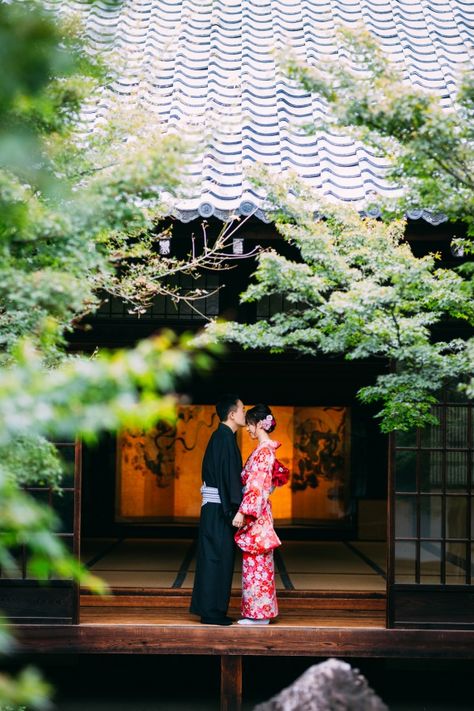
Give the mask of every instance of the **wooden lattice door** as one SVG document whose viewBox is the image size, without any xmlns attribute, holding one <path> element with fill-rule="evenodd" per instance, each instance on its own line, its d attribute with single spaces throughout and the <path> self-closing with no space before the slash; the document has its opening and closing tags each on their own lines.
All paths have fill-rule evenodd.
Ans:
<svg viewBox="0 0 474 711">
<path fill-rule="evenodd" d="M 388 605 L 388 626 L 399 628 L 474 628 L 474 588 L 472 584 L 472 570 L 474 559 L 474 420 L 473 403 L 462 400 L 457 393 L 445 393 L 442 404 L 433 409 L 441 424 L 408 433 L 399 433 L 391 436 L 390 454 L 389 550 Z"/>
<path fill-rule="evenodd" d="M 0 569 L 0 610 L 11 622 L 29 624 L 74 624 L 78 623 L 79 607 L 79 588 L 73 581 L 52 578 L 40 581 L 32 576 L 28 568 L 28 553 L 26 547 L 22 546 L 16 552 L 16 567 L 10 570 Z M 47 486 L 31 486 L 25 487 L 30 495 L 52 507 L 61 519 L 61 528 L 56 534 L 76 557 L 80 555 L 80 512 L 82 451 L 80 442 L 55 442 L 65 462 L 65 474 L 61 483 L 61 491 L 56 492 Z"/>
</svg>

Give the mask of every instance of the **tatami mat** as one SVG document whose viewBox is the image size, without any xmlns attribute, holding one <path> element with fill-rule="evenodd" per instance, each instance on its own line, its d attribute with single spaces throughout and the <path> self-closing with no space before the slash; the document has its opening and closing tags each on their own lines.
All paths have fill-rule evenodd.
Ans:
<svg viewBox="0 0 474 711">
<path fill-rule="evenodd" d="M 383 592 L 387 586 L 384 577 L 386 569 L 386 544 L 382 542 L 364 541 L 347 542 L 333 541 L 283 541 L 276 560 L 276 583 L 278 591 L 292 586 L 296 591 L 366 591 Z M 111 588 L 163 588 L 180 587 L 189 591 L 194 584 L 195 566 L 195 542 L 191 539 L 86 539 L 82 545 L 82 559 L 92 572 L 103 578 Z M 421 579 L 424 584 L 439 583 L 440 563 L 436 551 L 432 551 L 429 546 L 422 546 Z M 397 582 L 414 582 L 413 548 L 399 544 L 396 571 Z M 446 562 L 446 584 L 464 583 L 464 570 L 448 558 Z M 241 588 L 241 553 L 237 550 L 233 587 L 234 591 Z"/>
<path fill-rule="evenodd" d="M 195 570 L 194 542 L 190 539 L 102 539 L 84 541 L 82 557 L 84 563 L 88 564 L 92 572 L 101 577 L 113 588 L 169 588 L 176 586 L 189 590 L 193 586 Z M 377 565 L 381 569 L 385 554 L 385 545 L 376 543 L 312 542 L 284 541 L 282 547 L 278 550 L 281 568 L 276 567 L 276 584 L 279 591 L 291 585 L 297 590 L 363 590 L 384 591 L 385 583 L 382 570 L 377 571 Z M 233 589 L 241 588 L 241 553 L 237 550 Z"/>
<path fill-rule="evenodd" d="M 112 545 L 116 544 L 117 540 L 116 538 L 100 538 L 98 539 L 81 539 L 81 560 L 86 563 L 105 550 Z"/>
<path fill-rule="evenodd" d="M 385 591 L 386 587 L 386 581 L 382 577 L 375 574 L 360 575 L 331 573 L 333 574 L 311 574 L 291 573 L 290 577 L 295 589 L 300 591 L 305 590 L 311 590 L 364 591 Z"/>
<path fill-rule="evenodd" d="M 144 571 L 124 570 L 120 571 L 100 570 L 93 569 L 94 574 L 104 580 L 110 587 L 117 588 L 171 588 L 176 578 L 177 572 L 171 571 Z"/>
<path fill-rule="evenodd" d="M 387 553 L 387 546 L 385 542 L 371 542 L 373 541 L 361 542 L 351 542 L 351 546 L 360 552 L 378 566 L 386 573 L 387 559 L 386 560 Z"/>
<path fill-rule="evenodd" d="M 281 550 L 287 570 L 293 579 L 293 574 L 302 573 L 327 574 L 336 574 L 342 571 L 347 574 L 356 575 L 370 574 L 374 572 L 369 565 L 356 555 L 349 548 L 338 542 L 287 542 Z"/>
<path fill-rule="evenodd" d="M 234 568 L 236 572 L 241 572 L 242 570 L 242 558 L 241 551 L 237 548 L 235 555 L 235 568 Z M 196 564 L 196 560 L 195 556 L 194 556 L 190 564 L 188 569 L 191 573 L 195 571 Z"/>
<path fill-rule="evenodd" d="M 158 571 L 173 570 L 177 571 L 192 543 L 192 540 L 133 540 L 127 539 L 120 543 L 98 560 L 92 567 L 93 571 L 102 570 L 153 570 Z"/>
</svg>

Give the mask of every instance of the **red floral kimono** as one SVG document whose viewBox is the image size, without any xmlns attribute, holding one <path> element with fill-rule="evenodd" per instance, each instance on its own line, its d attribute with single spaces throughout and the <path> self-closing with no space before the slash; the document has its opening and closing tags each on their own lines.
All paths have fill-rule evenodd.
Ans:
<svg viewBox="0 0 474 711">
<path fill-rule="evenodd" d="M 249 457 L 242 472 L 243 498 L 239 511 L 245 515 L 246 524 L 235 533 L 236 544 L 243 550 L 242 577 L 242 616 L 251 619 L 270 619 L 278 615 L 274 573 L 273 549 L 282 544 L 274 530 L 271 503 L 269 498 L 272 491 L 272 473 L 275 456 L 275 450 L 280 444 L 272 440 L 259 444 Z"/>
</svg>

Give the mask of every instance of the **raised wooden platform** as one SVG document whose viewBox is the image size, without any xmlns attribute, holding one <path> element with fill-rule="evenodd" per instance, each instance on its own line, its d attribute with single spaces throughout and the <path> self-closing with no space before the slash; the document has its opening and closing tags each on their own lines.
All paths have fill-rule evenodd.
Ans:
<svg viewBox="0 0 474 711">
<path fill-rule="evenodd" d="M 219 627 L 200 624 L 198 620 L 179 607 L 108 605 L 92 605 L 82 609 L 82 623 L 78 625 L 21 625 L 16 628 L 18 653 L 63 654 L 77 654 L 100 653 L 104 654 L 219 655 L 221 659 L 221 711 L 240 711 L 242 695 L 242 656 L 306 656 L 318 658 L 338 657 L 349 658 L 474 659 L 474 631 L 420 630 L 388 630 L 384 628 L 383 611 L 362 613 L 355 610 L 285 610 L 277 620 L 266 627 L 250 628 L 235 624 L 229 627 Z"/>
<path fill-rule="evenodd" d="M 282 655 L 323 657 L 342 656 L 392 658 L 408 657 L 415 658 L 474 658 L 474 632 L 458 630 L 386 630 L 380 611 L 362 617 L 357 611 L 343 610 L 291 611 L 282 612 L 278 619 L 266 627 L 250 628 L 237 625 L 219 627 L 200 624 L 199 619 L 176 607 L 111 607 L 107 605 L 87 608 L 82 611 L 83 622 L 79 625 L 18 625 L 17 629 L 20 651 L 47 653 L 81 653 L 239 655 Z"/>
<path fill-rule="evenodd" d="M 18 650 L 25 653 L 94 654 L 218 655 L 221 659 L 221 711 L 239 711 L 242 692 L 242 657 L 247 656 L 296 656 L 300 657 L 474 659 L 474 631 L 450 630 L 389 630 L 385 628 L 386 616 L 385 548 L 383 543 L 289 543 L 278 561 L 277 585 L 280 616 L 268 626 L 252 628 L 239 626 L 221 627 L 203 625 L 188 612 L 194 573 L 191 544 L 186 547 L 181 540 L 173 548 L 168 540 L 163 550 L 163 542 L 119 541 L 90 551 L 89 567 L 108 581 L 112 594 L 98 598 L 84 590 L 80 597 L 80 624 L 68 626 L 62 624 L 22 625 L 17 627 Z M 228 614 L 238 620 L 241 594 L 238 565 Z"/>
</svg>

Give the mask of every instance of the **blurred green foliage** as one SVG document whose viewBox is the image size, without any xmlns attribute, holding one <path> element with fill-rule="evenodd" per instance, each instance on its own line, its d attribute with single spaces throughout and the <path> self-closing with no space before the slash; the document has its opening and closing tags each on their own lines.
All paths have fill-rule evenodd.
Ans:
<svg viewBox="0 0 474 711">
<path fill-rule="evenodd" d="M 163 214 L 160 193 L 177 189 L 186 152 L 182 139 L 162 136 L 158 127 L 140 113 L 117 112 L 99 134 L 84 133 L 80 118 L 81 105 L 109 91 L 114 69 L 86 50 L 81 27 L 73 18 L 62 22 L 35 0 L 0 3 L 0 249 L 0 566 L 14 572 L 16 563 L 12 551 L 23 545 L 28 551 L 29 573 L 39 578 L 58 577 L 72 578 L 100 592 L 106 587 L 71 557 L 55 533 L 60 524 L 51 509 L 30 497 L 23 486 L 40 482 L 56 489 L 61 482 L 62 464 L 52 442 L 59 439 L 73 441 L 78 437 L 91 441 L 103 430 L 113 431 L 123 426 L 148 427 L 160 419 L 173 420 L 181 386 L 192 368 L 208 368 L 210 355 L 191 346 L 188 340 L 165 332 L 129 350 L 85 356 L 67 354 L 66 336 L 76 323 L 99 306 L 98 292 L 111 284 L 120 291 L 120 270 L 134 260 L 133 278 L 138 281 L 149 255 L 156 259 L 154 238 Z M 47 706 L 48 687 L 34 670 L 27 669 L 16 679 L 0 674 L 0 707 L 23 704 L 36 710 Z M 157 276 L 162 278 L 170 267 L 186 270 L 186 264 L 168 260 Z M 8 627 L 1 626 L 0 645 L 5 652 L 11 639 Z M 133 279 L 127 283 L 127 295 L 133 299 Z M 160 288 L 157 278 L 144 297 Z"/>
</svg>

